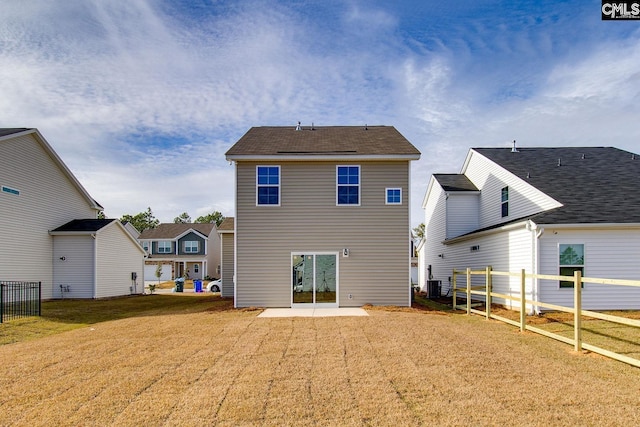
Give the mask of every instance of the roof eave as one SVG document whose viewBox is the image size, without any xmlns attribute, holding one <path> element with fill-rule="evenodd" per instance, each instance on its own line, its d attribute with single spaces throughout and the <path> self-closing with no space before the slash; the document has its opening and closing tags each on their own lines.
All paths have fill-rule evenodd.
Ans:
<svg viewBox="0 0 640 427">
<path fill-rule="evenodd" d="M 308 155 L 275 154 L 275 155 L 230 155 L 226 155 L 226 161 L 272 161 L 276 160 L 281 161 L 347 161 L 361 160 L 363 161 L 370 160 L 392 160 L 397 161 L 401 160 L 405 161 L 416 160 L 420 160 L 420 154 L 396 154 L 374 155 L 332 155 L 328 154 L 324 155 L 320 154 Z"/>
</svg>

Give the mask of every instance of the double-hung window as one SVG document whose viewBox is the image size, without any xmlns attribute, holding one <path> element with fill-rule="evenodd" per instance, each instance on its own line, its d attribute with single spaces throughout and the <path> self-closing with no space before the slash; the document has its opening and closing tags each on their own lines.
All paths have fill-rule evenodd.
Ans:
<svg viewBox="0 0 640 427">
<path fill-rule="evenodd" d="M 280 166 L 257 166 L 256 178 L 257 184 L 257 188 L 256 205 L 265 205 L 280 206 Z"/>
<path fill-rule="evenodd" d="M 337 166 L 337 180 L 336 178 L 337 186 L 337 205 L 360 205 L 360 166 Z"/>
<path fill-rule="evenodd" d="M 584 244 L 559 244 L 559 276 L 573 276 L 575 271 L 580 271 L 584 276 Z M 561 288 L 574 288 L 574 281 L 560 281 L 559 286 Z"/>
<path fill-rule="evenodd" d="M 400 188 L 386 188 L 386 199 L 385 204 L 390 205 L 398 205 L 402 204 L 402 189 Z"/>
<path fill-rule="evenodd" d="M 501 189 L 501 217 L 505 217 L 509 215 L 509 188 L 508 186 Z"/>
<path fill-rule="evenodd" d="M 198 241 L 185 241 L 184 244 L 184 249 L 185 253 L 197 253 L 199 249 Z"/>
<path fill-rule="evenodd" d="M 157 246 L 157 252 L 160 253 L 172 253 L 172 246 L 171 241 L 158 241 Z"/>
</svg>

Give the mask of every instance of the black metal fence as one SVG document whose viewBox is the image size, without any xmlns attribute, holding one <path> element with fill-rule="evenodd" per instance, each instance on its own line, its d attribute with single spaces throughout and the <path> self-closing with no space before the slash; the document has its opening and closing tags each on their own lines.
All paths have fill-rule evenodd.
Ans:
<svg viewBox="0 0 640 427">
<path fill-rule="evenodd" d="M 0 323 L 5 321 L 23 317 L 34 316 L 41 316 L 41 282 L 0 281 Z"/>
</svg>

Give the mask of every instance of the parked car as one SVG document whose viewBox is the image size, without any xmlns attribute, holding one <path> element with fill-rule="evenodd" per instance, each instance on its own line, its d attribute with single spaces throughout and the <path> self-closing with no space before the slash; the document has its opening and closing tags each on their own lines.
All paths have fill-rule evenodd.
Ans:
<svg viewBox="0 0 640 427">
<path fill-rule="evenodd" d="M 220 292 L 221 288 L 221 279 L 217 279 L 209 282 L 206 287 L 207 291 L 212 292 Z"/>
</svg>

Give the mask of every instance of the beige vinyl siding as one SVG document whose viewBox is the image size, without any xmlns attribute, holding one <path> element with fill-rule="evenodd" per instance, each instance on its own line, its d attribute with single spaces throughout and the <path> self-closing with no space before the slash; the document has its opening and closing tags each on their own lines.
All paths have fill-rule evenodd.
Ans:
<svg viewBox="0 0 640 427">
<path fill-rule="evenodd" d="M 142 293 L 144 284 L 144 260 L 142 252 L 126 234 L 126 230 L 114 222 L 99 230 L 96 241 L 97 249 L 97 264 L 96 273 L 97 291 L 96 298 L 126 295 L 131 293 L 130 287 L 134 286 L 131 277 L 131 272 L 137 272 L 137 287 L 133 290 Z"/>
<path fill-rule="evenodd" d="M 378 304 L 409 305 L 409 250 L 408 161 L 378 161 L 362 162 L 346 161 L 342 162 L 281 162 L 281 206 L 255 206 L 255 173 L 257 162 L 237 162 L 237 197 L 236 230 L 237 248 L 236 305 L 243 306 L 287 307 L 291 305 L 291 252 L 342 252 L 343 247 L 350 250 L 349 258 L 338 256 L 339 276 L 339 306 L 360 306 L 367 303 Z M 361 165 L 361 206 L 336 206 L 336 164 Z M 402 188 L 402 205 L 385 205 L 385 191 L 387 187 Z"/>
<path fill-rule="evenodd" d="M 221 239 L 222 265 L 221 263 L 221 280 L 222 278 L 221 293 L 222 297 L 234 297 L 234 285 L 233 280 L 235 271 L 234 248 L 234 233 L 222 233 L 220 237 Z"/>
<path fill-rule="evenodd" d="M 209 276 L 213 278 L 219 278 L 220 276 L 218 273 L 218 267 L 222 268 L 221 263 L 221 238 L 216 229 L 214 228 L 208 237 L 207 243 L 206 266 L 206 270 L 202 272 L 203 276 Z"/>
<path fill-rule="evenodd" d="M 0 234 L 3 241 L 12 243 L 0 245 L 0 278 L 7 280 L 42 281 L 42 295 L 44 299 L 59 297 L 52 285 L 53 275 L 52 267 L 53 249 L 52 237 L 47 232 L 77 218 L 95 218 L 96 213 L 76 187 L 58 167 L 32 135 L 24 136 L 0 141 L 0 184 L 19 190 L 21 194 L 17 195 L 0 192 Z"/>
<path fill-rule="evenodd" d="M 478 153 L 472 150 L 467 166 L 463 172 L 481 191 L 479 210 L 479 229 L 530 215 L 561 206 L 558 202 L 537 189 L 486 158 Z M 509 186 L 509 214 L 506 218 L 501 216 L 501 191 L 505 186 Z"/>
<path fill-rule="evenodd" d="M 95 260 L 94 239 L 89 235 L 83 235 L 69 236 L 57 235 L 53 237 L 53 272 L 55 280 L 53 288 L 53 294 L 49 297 L 58 298 L 94 298 L 94 271 Z M 69 287 L 70 292 L 62 292 L 60 286 L 61 285 Z"/>
<path fill-rule="evenodd" d="M 593 229 L 575 230 L 564 229 L 546 230 L 539 241 L 540 253 L 540 274 L 559 275 L 559 263 L 558 244 L 584 244 L 585 258 L 584 277 L 636 280 L 640 280 L 640 267 L 637 261 L 640 257 L 640 230 L 636 227 L 624 229 Z M 640 309 L 640 289 L 631 287 L 595 284 L 586 283 L 582 295 L 582 309 L 598 310 L 617 309 Z M 573 288 L 559 288 L 558 281 L 539 280 L 539 292 L 541 301 L 573 307 Z"/>
</svg>

